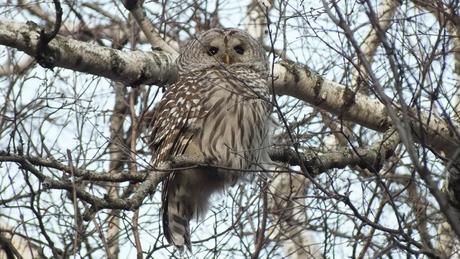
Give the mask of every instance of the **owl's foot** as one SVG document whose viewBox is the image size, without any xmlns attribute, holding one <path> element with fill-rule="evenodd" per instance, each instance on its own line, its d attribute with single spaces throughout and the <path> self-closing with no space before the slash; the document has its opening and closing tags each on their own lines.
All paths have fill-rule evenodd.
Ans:
<svg viewBox="0 0 460 259">
<path fill-rule="evenodd" d="M 217 158 L 198 156 L 181 154 L 183 155 L 179 155 L 172 158 L 170 164 L 173 167 L 182 167 L 198 165 L 199 166 L 212 166 L 217 164 Z"/>
<path fill-rule="evenodd" d="M 174 157 L 171 160 L 171 165 L 175 166 L 176 167 L 184 166 L 188 166 L 204 164 L 206 163 L 205 159 L 201 156 L 194 156 L 182 154 Z"/>
</svg>

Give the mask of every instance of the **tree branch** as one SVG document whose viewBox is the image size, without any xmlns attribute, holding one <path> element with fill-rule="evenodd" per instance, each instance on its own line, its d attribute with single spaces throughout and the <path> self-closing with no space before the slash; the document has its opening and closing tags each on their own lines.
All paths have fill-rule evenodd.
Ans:
<svg viewBox="0 0 460 259">
<path fill-rule="evenodd" d="M 283 61 L 275 66 L 275 89 L 277 94 L 282 95 L 288 95 L 307 102 L 337 115 L 344 120 L 348 120 L 378 131 L 386 131 L 392 124 L 386 108 L 379 100 L 371 98 L 359 93 L 355 93 L 341 85 L 326 79 L 310 70 L 309 68 L 289 61 Z M 409 110 L 410 121 L 409 122 L 414 133 L 418 138 L 415 140 L 420 144 L 424 141 L 433 149 L 439 152 L 445 152 L 450 157 L 457 149 L 460 144 L 460 140 L 457 135 L 460 130 L 460 125 L 452 121 L 449 122 L 433 114 L 422 113 L 418 114 L 415 110 Z"/>
<path fill-rule="evenodd" d="M 385 0 L 380 4 L 379 9 L 379 13 L 378 17 L 379 27 L 385 32 L 389 29 L 392 22 L 395 14 L 402 2 L 398 0 Z M 365 37 L 361 46 L 363 54 L 370 63 L 373 63 L 374 55 L 380 42 L 377 30 L 371 27 L 368 33 Z M 369 93 L 369 89 L 361 88 L 361 84 L 366 77 L 367 74 L 365 68 L 361 65 L 353 72 L 352 81 L 352 86 L 358 88 L 358 90 L 364 93 Z"/>
<path fill-rule="evenodd" d="M 132 15 L 150 43 L 153 50 L 162 50 L 168 53 L 175 59 L 178 57 L 179 53 L 163 40 L 159 35 L 156 28 L 153 25 L 150 20 L 146 18 L 145 13 L 142 7 L 142 1 L 136 0 L 124 0 L 123 3 L 126 9 L 129 10 Z"/>
<path fill-rule="evenodd" d="M 48 43 L 49 51 L 48 55 L 53 59 L 53 64 L 59 67 L 67 68 L 72 70 L 105 77 L 112 80 L 119 81 L 127 85 L 150 84 L 162 85 L 170 81 L 174 81 L 176 71 L 172 57 L 167 53 L 160 51 L 151 52 L 133 51 L 122 51 L 110 48 L 98 46 L 64 37 L 58 36 Z M 35 56 L 40 36 L 40 27 L 35 24 L 30 22 L 26 24 L 3 21 L 0 21 L 0 44 L 15 48 L 19 50 L 23 51 L 31 56 Z"/>
<path fill-rule="evenodd" d="M 347 166 L 357 166 L 371 170 L 369 171 L 377 172 L 381 169 L 383 162 L 391 156 L 400 141 L 398 135 L 394 130 L 390 129 L 385 134 L 382 140 L 366 148 L 362 148 L 338 150 L 335 152 L 329 152 L 325 154 L 317 154 L 313 151 L 308 151 L 302 154 L 300 159 L 294 150 L 290 149 L 274 148 L 269 151 L 272 160 L 290 164 L 292 166 L 300 165 L 303 164 L 309 167 L 310 171 L 317 175 L 330 169 L 339 168 L 343 168 Z"/>
</svg>

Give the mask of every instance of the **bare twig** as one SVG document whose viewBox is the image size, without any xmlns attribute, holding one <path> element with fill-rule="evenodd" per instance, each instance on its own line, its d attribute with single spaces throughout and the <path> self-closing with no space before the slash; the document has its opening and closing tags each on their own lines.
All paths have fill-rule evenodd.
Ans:
<svg viewBox="0 0 460 259">
<path fill-rule="evenodd" d="M 132 122 L 131 129 L 131 134 L 129 168 L 131 174 L 137 174 L 137 166 L 136 159 L 137 155 L 136 150 L 136 142 L 138 135 L 138 119 L 136 115 L 135 108 L 135 100 L 137 97 L 137 93 L 136 89 L 132 89 L 129 95 L 129 106 L 131 121 Z M 133 234 L 135 242 L 137 259 L 142 259 L 143 257 L 142 245 L 140 241 L 139 224 L 139 209 L 135 209 L 132 222 Z"/>
<path fill-rule="evenodd" d="M 27 57 L 23 59 L 22 59 L 17 63 L 19 64 L 11 64 L 11 62 L 6 63 L 1 66 L 0 67 L 0 77 L 6 76 L 14 74 L 16 75 L 20 75 L 22 74 L 29 68 L 34 64 L 34 59 L 30 58 L 31 57 Z"/>
<path fill-rule="evenodd" d="M 76 192 L 75 176 L 73 170 L 71 170 L 71 174 L 70 177 L 72 185 L 73 189 L 72 187 L 71 197 L 74 210 L 76 212 L 78 211 L 78 202 Z M 77 254 L 79 235 L 79 230 L 78 232 L 79 227 L 78 220 L 78 215 L 77 213 L 74 214 L 74 218 L 75 236 L 72 238 L 74 239 L 73 248 L 73 255 L 75 258 Z M 74 168 L 73 165 L 73 161 L 71 152 L 68 148 L 66 151 L 67 155 L 69 168 Z"/>
<path fill-rule="evenodd" d="M 379 13 L 378 20 L 380 28 L 385 32 L 389 29 L 392 23 L 393 18 L 401 3 L 401 1 L 397 0 L 386 0 L 381 3 L 379 9 Z M 375 28 L 371 28 L 365 38 L 362 44 L 362 51 L 364 55 L 371 64 L 376 50 L 379 45 L 379 38 L 377 32 Z M 352 79 L 352 86 L 364 93 L 368 94 L 370 89 L 365 88 L 360 84 L 364 84 L 368 81 L 367 79 L 366 72 L 364 67 L 360 66 L 354 71 Z"/>
<path fill-rule="evenodd" d="M 161 38 L 158 33 L 157 30 L 146 16 L 141 4 L 143 1 L 135 0 L 124 0 L 123 3 L 126 9 L 130 11 L 130 12 L 136 20 L 139 26 L 146 36 L 151 45 L 153 50 L 160 50 L 164 51 L 168 53 L 175 59 L 179 56 L 178 51 L 174 49 Z"/>
<path fill-rule="evenodd" d="M 113 109 L 113 113 L 110 118 L 110 145 L 109 143 L 110 156 L 109 173 L 112 174 L 122 173 L 123 169 L 126 164 L 126 157 L 130 155 L 125 153 L 124 148 L 126 145 L 124 142 L 124 135 L 123 128 L 126 116 L 128 112 L 128 106 L 126 100 L 126 95 L 127 89 L 119 83 L 115 82 L 115 101 Z M 108 249 L 107 253 L 114 259 L 118 258 L 118 255 L 120 251 L 119 239 L 120 233 L 120 210 L 114 209 L 109 212 L 107 235 Z M 116 199 L 120 198 L 118 188 L 119 186 L 117 182 L 110 182 L 106 184 L 107 195 L 112 199 Z"/>
</svg>

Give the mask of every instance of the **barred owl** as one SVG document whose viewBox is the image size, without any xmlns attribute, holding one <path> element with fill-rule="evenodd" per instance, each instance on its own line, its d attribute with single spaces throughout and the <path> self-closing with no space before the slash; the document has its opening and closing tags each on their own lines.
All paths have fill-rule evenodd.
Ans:
<svg viewBox="0 0 460 259">
<path fill-rule="evenodd" d="M 209 165 L 173 171 L 164 182 L 162 194 L 162 215 L 164 235 L 168 241 L 182 250 L 185 245 L 191 251 L 189 223 L 192 218 L 203 216 L 206 212 L 210 195 L 223 190 L 243 177 L 245 171 L 258 168 L 260 164 L 269 160 L 266 150 L 270 115 L 269 88 L 267 84 L 268 70 L 268 63 L 262 46 L 247 33 L 237 29 L 212 29 L 201 34 L 187 43 L 177 61 L 178 73 L 178 81 L 169 87 L 160 102 L 155 108 L 153 114 L 150 146 L 153 151 L 152 163 L 154 167 L 159 167 L 176 157 L 204 161 Z"/>
</svg>

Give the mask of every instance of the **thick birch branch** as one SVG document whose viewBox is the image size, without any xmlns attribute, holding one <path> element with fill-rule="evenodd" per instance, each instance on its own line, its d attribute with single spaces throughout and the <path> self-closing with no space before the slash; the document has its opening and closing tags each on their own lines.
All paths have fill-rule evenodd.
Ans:
<svg viewBox="0 0 460 259">
<path fill-rule="evenodd" d="M 283 62 L 275 66 L 274 77 L 274 87 L 276 94 L 292 96 L 321 108 L 339 116 L 344 120 L 348 120 L 378 131 L 386 131 L 391 125 L 391 120 L 388 115 L 385 105 L 376 99 L 373 99 L 362 94 L 354 92 L 340 84 L 330 81 L 319 75 L 313 72 L 308 68 L 289 62 Z M 460 126 L 454 122 L 448 122 L 432 114 L 422 113 L 420 115 L 413 111 L 407 111 L 411 116 L 410 124 L 417 138 L 417 143 L 426 143 L 433 149 L 439 152 L 444 152 L 450 156 L 455 152 L 460 145 L 460 141 L 456 134 L 460 131 Z"/>
<path fill-rule="evenodd" d="M 45 54 L 53 60 L 53 65 L 77 71 L 105 77 L 112 80 L 119 81 L 127 85 L 150 84 L 163 84 L 175 78 L 175 68 L 173 60 L 171 56 L 161 51 L 150 52 L 134 51 L 122 51 L 110 48 L 95 45 L 59 36 L 58 36 L 48 44 L 48 48 Z M 18 49 L 32 56 L 36 56 L 37 45 L 40 35 L 40 27 L 32 23 L 24 24 L 5 21 L 0 21 L 0 44 Z"/>
</svg>

